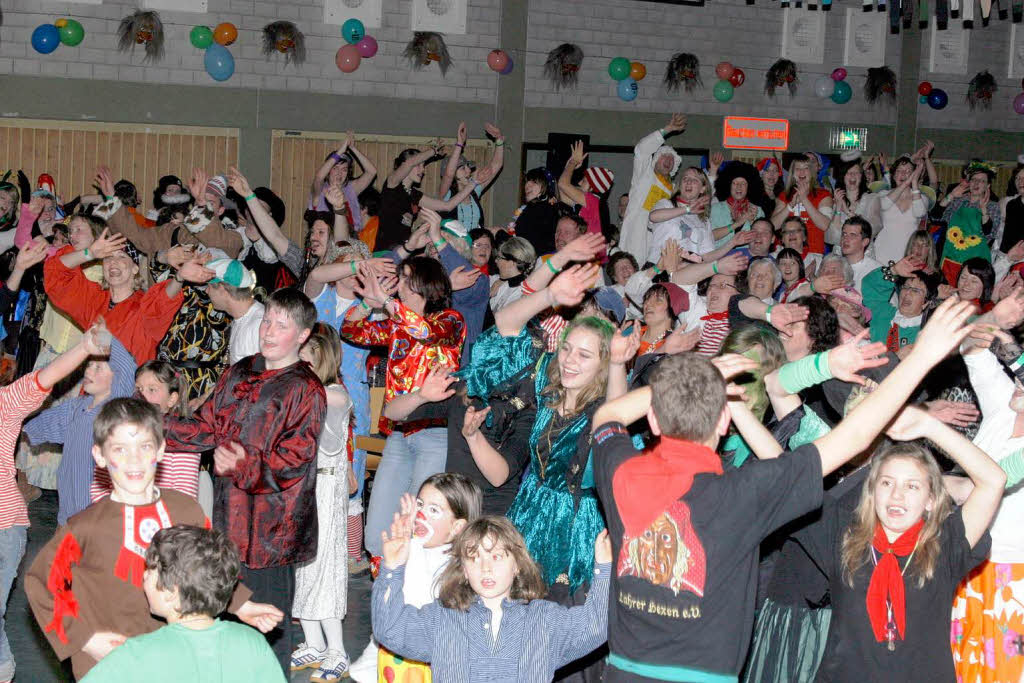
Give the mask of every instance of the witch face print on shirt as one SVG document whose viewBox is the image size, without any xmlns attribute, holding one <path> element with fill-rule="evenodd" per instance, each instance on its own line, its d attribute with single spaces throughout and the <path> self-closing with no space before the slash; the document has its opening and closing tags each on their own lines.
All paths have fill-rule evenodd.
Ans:
<svg viewBox="0 0 1024 683">
<path fill-rule="evenodd" d="M 618 577 L 632 576 L 646 580 L 652 584 L 668 588 L 677 596 L 683 589 L 703 598 L 706 575 L 706 558 L 703 545 L 692 527 L 688 505 L 677 500 L 635 536 L 624 534 L 617 566 Z"/>
</svg>

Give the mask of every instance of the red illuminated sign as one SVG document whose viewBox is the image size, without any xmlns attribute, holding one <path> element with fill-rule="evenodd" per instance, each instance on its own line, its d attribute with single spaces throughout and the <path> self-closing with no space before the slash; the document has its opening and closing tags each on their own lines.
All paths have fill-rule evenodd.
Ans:
<svg viewBox="0 0 1024 683">
<path fill-rule="evenodd" d="M 788 149 L 789 125 L 788 120 L 782 119 L 754 118 L 748 117 L 725 117 L 723 125 L 723 147 L 731 149 L 784 150 Z"/>
</svg>

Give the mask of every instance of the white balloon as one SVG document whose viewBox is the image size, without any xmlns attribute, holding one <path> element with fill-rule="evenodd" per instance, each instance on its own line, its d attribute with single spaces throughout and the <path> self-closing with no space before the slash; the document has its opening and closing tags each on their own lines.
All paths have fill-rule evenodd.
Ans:
<svg viewBox="0 0 1024 683">
<path fill-rule="evenodd" d="M 827 76 L 822 76 L 815 80 L 814 88 L 815 94 L 820 98 L 828 98 L 833 94 L 834 86 L 834 81 Z"/>
</svg>

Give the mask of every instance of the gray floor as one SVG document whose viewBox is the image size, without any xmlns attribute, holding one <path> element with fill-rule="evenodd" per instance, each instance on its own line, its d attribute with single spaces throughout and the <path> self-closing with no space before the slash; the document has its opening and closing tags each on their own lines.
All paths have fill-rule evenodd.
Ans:
<svg viewBox="0 0 1024 683">
<path fill-rule="evenodd" d="M 16 682 L 21 683 L 42 683 L 72 680 L 70 668 L 57 661 L 30 611 L 19 575 L 11 594 L 6 617 L 6 628 L 17 666 Z M 369 606 L 370 581 L 368 573 L 350 579 L 348 613 L 344 623 L 345 646 L 350 657 L 357 657 L 365 646 L 371 633 Z M 29 505 L 30 526 L 26 554 L 22 564 L 22 572 L 31 562 L 37 552 L 52 536 L 56 527 L 57 497 L 55 492 L 44 491 L 43 496 Z M 309 671 L 293 673 L 291 683 L 309 681 Z"/>
</svg>

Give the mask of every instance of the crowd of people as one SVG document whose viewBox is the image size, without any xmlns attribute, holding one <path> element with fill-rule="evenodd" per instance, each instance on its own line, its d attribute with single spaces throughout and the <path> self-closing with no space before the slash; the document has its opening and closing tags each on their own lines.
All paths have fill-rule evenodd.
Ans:
<svg viewBox="0 0 1024 683">
<path fill-rule="evenodd" d="M 583 142 L 572 145 L 565 166 L 524 172 L 521 207 L 487 226 L 481 197 L 501 174 L 506 149 L 500 129 L 486 125 L 494 155 L 480 169 L 462 156 L 469 131 L 460 123 L 453 142 L 403 150 L 388 169 L 377 169 L 349 135 L 311 174 L 308 205 L 287 207 L 271 188 L 253 187 L 238 168 L 161 178 L 148 211 L 135 185 L 100 166 L 93 187 L 65 202 L 51 176 L 0 183 L 0 298 L 7 373 L 0 395 L 0 682 L 13 681 L 16 667 L 1 619 L 25 550 L 30 507 L 42 488 L 57 490 L 59 527 L 21 576 L 34 615 L 56 655 L 87 681 L 276 681 L 305 670 L 313 681 L 715 681 L 938 681 L 1019 683 L 1024 677 L 1024 353 L 1024 162 L 1016 164 L 1002 200 L 994 192 L 995 167 L 972 159 L 958 185 L 940 186 L 930 143 L 887 164 L 886 156 L 790 154 L 750 164 L 711 153 L 703 165 L 686 167 L 667 139 L 686 131 L 684 114 L 637 142 L 627 192 L 613 198 L 614 172 L 588 164 Z M 354 658 L 342 642 L 350 575 L 372 572 L 372 640 Z M 387 439 L 374 473 L 355 437 L 379 431 Z M 304 211 L 305 237 L 300 245 L 283 231 L 286 212 Z M 419 187 L 428 163 L 444 164 L 436 197 Z M 371 389 L 385 397 L 375 414 Z"/>
</svg>

